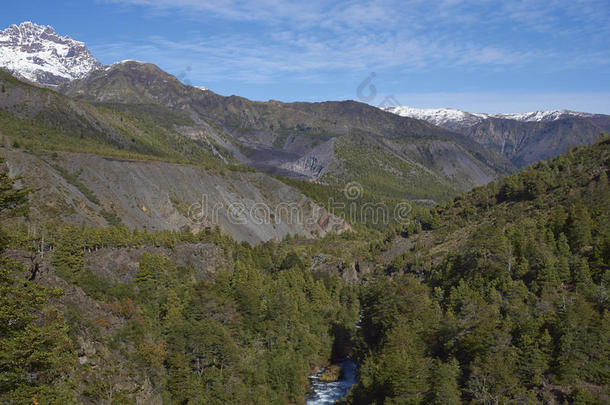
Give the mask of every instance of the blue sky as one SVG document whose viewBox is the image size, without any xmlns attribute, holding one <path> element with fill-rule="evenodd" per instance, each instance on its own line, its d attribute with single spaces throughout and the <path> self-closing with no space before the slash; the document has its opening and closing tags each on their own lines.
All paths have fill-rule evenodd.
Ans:
<svg viewBox="0 0 610 405">
<path fill-rule="evenodd" d="M 223 95 L 236 94 L 257 100 L 310 101 L 354 99 L 378 105 L 384 102 L 419 107 L 453 107 L 478 112 L 519 112 L 540 109 L 563 108 L 610 114 L 610 2 L 606 0 L 533 0 L 499 1 L 479 0 L 327 1 L 309 0 L 287 1 L 257 0 L 66 0 L 48 1 L 28 0 L 3 4 L 0 23 L 4 27 L 27 20 L 54 27 L 60 33 L 85 42 L 100 61 L 107 64 L 126 59 L 152 62 L 190 84 L 205 86 Z"/>
</svg>

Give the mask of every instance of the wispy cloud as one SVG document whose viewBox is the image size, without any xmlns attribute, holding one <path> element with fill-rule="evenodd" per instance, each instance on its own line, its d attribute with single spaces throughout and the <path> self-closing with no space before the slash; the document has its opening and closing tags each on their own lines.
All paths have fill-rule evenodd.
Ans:
<svg viewBox="0 0 610 405">
<path fill-rule="evenodd" d="M 182 35 L 161 32 L 133 41 L 128 39 L 113 43 L 90 44 L 94 54 L 106 62 L 129 58 L 148 60 L 177 75 L 189 68 L 187 80 L 204 85 L 229 81 L 255 85 L 279 83 L 287 79 L 321 83 L 344 79 L 348 76 L 358 79 L 373 71 L 385 77 L 437 71 L 496 73 L 496 78 L 523 77 L 528 72 L 550 72 L 598 71 L 602 75 L 610 69 L 610 6 L 605 0 L 514 0 L 499 2 L 492 0 L 342 0 L 335 2 L 316 0 L 220 0 L 212 1 L 190 0 L 97 0 L 148 16 L 153 21 L 163 21 L 159 16 L 189 22 L 190 27 L 201 25 L 205 28 Z"/>
<path fill-rule="evenodd" d="M 600 39 L 609 28 L 607 23 L 610 18 L 610 8 L 606 0 L 514 0 L 499 2 L 495 0 L 441 0 L 437 1 L 421 0 L 342 0 L 334 2 L 315 0 L 306 1 L 298 0 L 220 0 L 212 1 L 190 0 L 99 0 L 109 3 L 147 7 L 154 10 L 177 11 L 194 18 L 206 16 L 237 22 L 252 21 L 274 26 L 287 25 L 299 29 L 318 27 L 339 31 L 344 30 L 357 31 L 396 28 L 414 30 L 429 29 L 431 24 L 437 28 L 441 26 L 466 28 L 466 24 L 491 26 L 510 22 L 519 30 L 561 32 L 566 19 L 574 23 L 581 23 L 579 31 L 599 34 Z"/>
<path fill-rule="evenodd" d="M 240 36 L 211 36 L 179 41 L 158 37 L 150 37 L 145 45 L 127 42 L 93 45 L 94 53 L 106 60 L 118 60 L 128 50 L 131 58 L 163 62 L 167 69 L 174 70 L 190 66 L 202 77 L 212 80 L 222 78 L 261 82 L 274 80 L 277 75 L 290 74 L 301 74 L 311 76 L 312 72 L 380 70 L 398 68 L 402 71 L 418 70 L 426 68 L 455 66 L 470 67 L 480 66 L 513 67 L 523 65 L 545 56 L 528 52 L 509 51 L 490 46 L 480 47 L 470 43 L 447 43 L 424 39 L 403 39 L 391 38 L 379 39 L 373 36 L 328 40 L 283 33 L 281 40 L 264 40 Z"/>
<path fill-rule="evenodd" d="M 579 30 L 600 39 L 608 29 L 609 7 L 596 0 L 577 0 L 570 2 L 531 0 L 520 0 L 500 3 L 488 0 L 444 0 L 437 2 L 419 0 L 397 1 L 390 0 L 370 1 L 355 0 L 334 2 L 319 1 L 229 0 L 206 1 L 192 0 L 105 0 L 112 3 L 145 7 L 154 10 L 180 12 L 192 19 L 211 18 L 236 22 L 251 22 L 259 25 L 250 36 L 232 34 L 230 30 L 210 36 L 179 41 L 154 38 L 155 54 L 173 56 L 174 51 L 187 52 L 189 57 L 215 60 L 212 70 L 217 71 L 223 67 L 233 70 L 240 65 L 257 71 L 252 76 L 269 78 L 276 73 L 303 72 L 313 69 L 379 69 L 400 67 L 406 70 L 417 68 L 425 69 L 442 64 L 447 67 L 506 66 L 519 67 L 544 60 L 551 61 L 558 52 L 554 44 L 514 43 L 502 39 L 511 35 L 485 37 L 486 30 L 504 29 L 552 32 L 551 40 L 566 30 L 559 25 L 559 19 L 568 18 L 580 23 Z M 598 51 L 595 61 L 603 63 L 610 54 L 610 50 Z M 567 51 L 569 56 L 587 56 L 581 48 L 578 53 Z M 120 47 L 132 47 L 137 52 L 138 45 L 125 43 Z"/>
</svg>

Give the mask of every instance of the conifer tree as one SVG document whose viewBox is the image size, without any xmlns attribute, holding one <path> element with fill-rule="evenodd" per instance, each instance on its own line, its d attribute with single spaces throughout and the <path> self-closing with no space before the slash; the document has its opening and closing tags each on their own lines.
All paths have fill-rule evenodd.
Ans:
<svg viewBox="0 0 610 405">
<path fill-rule="evenodd" d="M 583 292 L 587 292 L 592 286 L 592 280 L 590 271 L 588 263 L 585 258 L 578 258 L 575 262 L 573 280 L 576 286 L 576 288 Z"/>
<path fill-rule="evenodd" d="M 566 224 L 568 239 L 572 250 L 575 254 L 585 247 L 591 244 L 591 228 L 592 228 L 590 215 L 586 206 L 581 204 L 571 206 Z"/>
<path fill-rule="evenodd" d="M 459 389 L 458 380 L 460 373 L 459 363 L 454 358 L 445 363 L 437 359 L 432 369 L 430 381 L 430 389 L 426 403 L 437 405 L 456 405 L 461 404 L 461 394 Z"/>
<path fill-rule="evenodd" d="M 83 233 L 81 229 L 75 226 L 71 225 L 62 230 L 58 240 L 53 258 L 53 264 L 61 270 L 76 273 L 80 271 L 83 264 L 84 242 Z"/>
<path fill-rule="evenodd" d="M 569 282 L 571 278 L 570 272 L 569 259 L 571 256 L 570 247 L 566 236 L 563 232 L 559 234 L 557 241 L 557 252 L 558 256 L 557 267 L 557 274 L 562 282 Z"/>
<path fill-rule="evenodd" d="M 67 327 L 60 312 L 48 305 L 48 300 L 61 296 L 61 291 L 57 289 L 44 288 L 30 281 L 16 278 L 14 274 L 23 272 L 23 265 L 0 256 L 0 401 L 10 403 L 76 403 L 75 393 L 70 391 L 69 376 L 76 359 L 67 331 Z M 16 190 L 12 179 L 4 172 L 0 172 L 0 214 L 5 217 L 24 214 L 27 210 L 26 201 L 29 190 Z M 6 240 L 0 237 L 0 252 L 6 248 Z"/>
</svg>

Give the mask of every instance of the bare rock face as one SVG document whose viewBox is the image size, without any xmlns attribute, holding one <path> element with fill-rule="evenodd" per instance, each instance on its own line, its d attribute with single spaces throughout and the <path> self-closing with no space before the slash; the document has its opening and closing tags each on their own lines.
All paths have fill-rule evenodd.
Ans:
<svg viewBox="0 0 610 405">
<path fill-rule="evenodd" d="M 370 273 L 370 268 L 368 264 L 356 262 L 349 263 L 342 259 L 328 255 L 322 254 L 318 254 L 312 257 L 311 268 L 312 271 L 332 274 L 337 274 L 344 280 L 348 282 L 356 282 L 366 275 Z"/>
<path fill-rule="evenodd" d="M 0 67 L 17 76 L 40 84 L 54 86 L 76 79 L 85 77 L 89 73 L 102 67 L 102 64 L 93 57 L 83 42 L 76 41 L 67 36 L 59 36 L 51 26 L 40 26 L 30 22 L 25 22 L 18 25 L 13 25 L 0 32 Z"/>
<path fill-rule="evenodd" d="M 298 234 L 305 237 L 323 236 L 328 233 L 341 233 L 351 229 L 344 220 L 333 215 L 297 190 L 267 175 L 256 173 L 213 170 L 193 165 L 113 159 L 87 154 L 60 154 L 48 161 L 26 153 L 0 148 L 0 157 L 5 159 L 11 176 L 21 176 L 24 184 L 37 190 L 30 197 L 30 217 L 42 222 L 57 219 L 70 223 L 94 227 L 108 225 L 107 212 L 114 213 L 126 227 L 147 230 L 190 230 L 195 232 L 217 226 L 238 241 L 256 243 Z M 75 175 L 76 181 L 69 181 L 56 169 L 60 167 L 65 172 Z M 205 254 L 201 252 L 193 252 L 192 257 Z"/>
<path fill-rule="evenodd" d="M 575 146 L 592 144 L 600 134 L 610 131 L 610 116 L 604 115 L 573 115 L 563 114 L 552 120 L 528 121 L 522 121 L 511 119 L 490 118 L 472 127 L 464 129 L 463 134 L 490 149 L 494 149 L 509 158 L 516 167 L 526 167 L 541 160 L 545 160 L 562 153 L 566 153 L 570 147 Z"/>
<path fill-rule="evenodd" d="M 332 139 L 313 149 L 313 150 L 297 160 L 296 161 L 283 164 L 281 168 L 303 175 L 308 178 L 319 179 L 323 174 L 326 168 L 328 167 L 334 156 L 334 139 Z"/>
</svg>

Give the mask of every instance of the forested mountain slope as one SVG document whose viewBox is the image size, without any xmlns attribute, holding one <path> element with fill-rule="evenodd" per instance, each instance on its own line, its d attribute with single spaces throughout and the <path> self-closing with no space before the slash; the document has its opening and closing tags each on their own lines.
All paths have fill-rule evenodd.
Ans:
<svg viewBox="0 0 610 405">
<path fill-rule="evenodd" d="M 285 243 L 271 242 L 252 247 L 246 243 L 239 244 L 216 229 L 205 229 L 198 233 L 162 231 L 153 232 L 131 231 L 124 226 L 84 228 L 59 222 L 18 224 L 14 219 L 27 213 L 24 204 L 30 189 L 15 190 L 6 172 L 0 173 L 0 213 L 3 221 L 0 248 L 0 400 L 12 404 L 135 403 L 279 404 L 304 402 L 308 374 L 331 359 L 343 356 L 349 351 L 349 336 L 354 333 L 358 309 L 357 291 L 334 274 L 312 270 L 308 256 L 298 252 Z M 348 238 L 333 236 L 315 246 L 333 243 L 350 243 Z"/>
<path fill-rule="evenodd" d="M 80 67 L 57 57 L 80 54 L 89 64 L 56 77 L 27 64 L 31 79 L 58 86 L 53 90 L 26 83 L 0 70 L 0 404 L 304 404 L 312 373 L 350 358 L 357 362 L 357 383 L 342 401 L 348 404 L 610 404 L 610 203 L 610 138 L 593 134 L 608 125 L 604 115 L 515 124 L 502 117 L 488 117 L 460 133 L 353 101 L 310 103 L 260 102 L 189 86 L 153 65 L 130 60 L 102 67 L 78 44 L 27 24 L 2 32 L 16 62 L 35 60 L 18 40 L 23 33 L 29 43 L 43 36 L 58 45 L 49 66 Z M 516 173 L 517 167 L 548 157 L 552 158 Z M 340 368 L 329 368 L 328 379 L 341 378 Z M 595 143 L 567 150 L 574 143 L 590 143 Z"/>
<path fill-rule="evenodd" d="M 354 275 L 367 278 L 362 285 L 344 282 L 328 259 L 360 260 L 382 254 L 383 246 L 369 243 L 381 234 L 363 226 L 358 234 L 328 235 L 325 239 L 269 242 L 254 247 L 238 243 L 213 228 L 199 232 L 131 231 L 122 225 L 103 228 L 78 227 L 58 222 L 14 222 L 30 190 L 15 191 L 5 171 L 0 177 L 0 211 L 3 216 L 2 259 L 0 263 L 0 315 L 8 320 L 2 323 L 0 373 L 5 384 L 0 387 L 0 398 L 19 403 L 96 403 L 101 401 L 167 403 L 298 403 L 304 400 L 308 375 L 320 365 L 350 353 L 359 363 L 357 385 L 347 399 L 348 403 L 579 403 L 604 403 L 608 401 L 609 352 L 608 269 L 610 265 L 609 184 L 610 139 L 604 138 L 592 146 L 574 149 L 566 154 L 427 210 L 419 208 L 390 245 L 407 239 L 409 247 L 373 276 L 358 265 Z M 322 185 L 313 185 L 309 193 L 322 192 Z"/>
<path fill-rule="evenodd" d="M 608 295 L 610 260 L 610 185 L 608 179 L 610 167 L 610 139 L 602 138 L 592 146 L 571 149 L 569 153 L 538 164 L 527 170 L 458 197 L 452 202 L 433 208 L 429 214 L 421 217 L 415 234 L 398 237 L 411 239 L 410 248 L 400 255 L 364 288 L 361 298 L 362 312 L 359 381 L 350 398 L 353 403 L 497 403 L 607 403 L 609 399 L 610 355 L 610 317 Z"/>
</svg>

